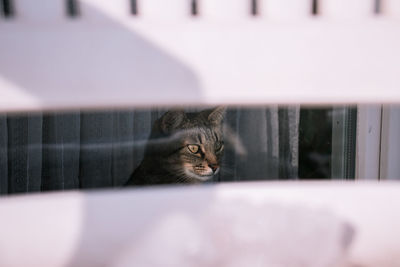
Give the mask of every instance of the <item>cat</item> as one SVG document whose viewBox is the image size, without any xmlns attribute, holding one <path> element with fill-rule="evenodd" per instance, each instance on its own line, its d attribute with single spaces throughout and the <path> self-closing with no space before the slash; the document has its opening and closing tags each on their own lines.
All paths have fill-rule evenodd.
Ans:
<svg viewBox="0 0 400 267">
<path fill-rule="evenodd" d="M 224 150 L 223 128 L 222 124 L 225 113 L 225 107 L 216 107 L 218 108 L 204 110 L 200 112 L 186 113 L 182 110 L 171 110 L 165 113 L 162 117 L 155 121 L 151 131 L 150 136 L 145 148 L 144 157 L 141 163 L 134 171 L 126 184 L 127 186 L 183 183 L 200 183 L 209 180 L 220 171 L 220 163 Z"/>
</svg>

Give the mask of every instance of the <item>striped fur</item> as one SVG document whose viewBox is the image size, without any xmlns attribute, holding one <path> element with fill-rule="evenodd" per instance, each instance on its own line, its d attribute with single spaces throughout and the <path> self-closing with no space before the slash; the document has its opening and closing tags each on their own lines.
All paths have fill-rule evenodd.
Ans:
<svg viewBox="0 0 400 267">
<path fill-rule="evenodd" d="M 211 179 L 220 170 L 220 163 L 224 149 L 224 143 L 222 129 L 222 123 L 225 112 L 225 107 L 219 107 L 194 113 L 186 113 L 182 110 L 171 110 L 167 112 L 154 123 L 145 151 L 144 158 L 140 165 L 134 171 L 126 185 L 146 185 L 180 183 L 200 183 Z"/>
</svg>

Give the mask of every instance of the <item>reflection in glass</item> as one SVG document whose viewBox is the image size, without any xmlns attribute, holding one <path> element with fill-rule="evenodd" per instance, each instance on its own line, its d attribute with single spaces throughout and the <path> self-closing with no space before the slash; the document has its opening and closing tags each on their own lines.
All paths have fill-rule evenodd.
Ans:
<svg viewBox="0 0 400 267">
<path fill-rule="evenodd" d="M 3 114 L 0 119 L 0 191 L 3 195 L 9 193 L 86 188 L 119 187 L 125 185 L 147 154 L 151 156 L 146 159 L 163 156 L 163 138 L 173 135 L 151 136 L 151 131 L 169 111 L 173 115 L 162 125 L 165 129 L 184 122 L 191 116 L 202 114 L 210 115 L 209 111 L 219 109 L 200 107 L 186 107 L 181 110 L 183 117 L 179 118 L 176 108 L 152 108 L 148 109 L 60 112 L 28 114 Z M 197 163 L 190 166 L 180 158 L 179 162 L 189 168 L 175 171 L 189 171 L 193 177 L 197 175 L 207 182 L 266 180 L 354 178 L 356 109 L 349 107 L 334 107 L 314 108 L 302 106 L 282 106 L 273 105 L 264 107 L 221 107 L 221 134 L 199 125 L 190 125 L 184 131 L 187 138 L 189 131 L 192 139 L 176 145 L 181 157 L 199 157 Z M 156 151 L 149 152 L 149 148 L 155 142 L 159 145 Z M 210 145 L 210 149 L 206 151 L 204 144 Z M 213 149 L 213 153 L 204 156 Z"/>
</svg>

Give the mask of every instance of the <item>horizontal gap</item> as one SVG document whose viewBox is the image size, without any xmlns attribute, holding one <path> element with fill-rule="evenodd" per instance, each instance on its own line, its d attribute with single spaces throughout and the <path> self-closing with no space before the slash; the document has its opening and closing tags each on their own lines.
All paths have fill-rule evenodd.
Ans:
<svg viewBox="0 0 400 267">
<path fill-rule="evenodd" d="M 130 13 L 135 16 L 138 15 L 138 5 L 137 0 L 130 0 Z"/>
<path fill-rule="evenodd" d="M 72 17 L 76 17 L 80 15 L 79 3 L 78 0 L 67 0 L 66 5 L 67 3 L 67 16 Z"/>
<path fill-rule="evenodd" d="M 374 12 L 375 14 L 379 14 L 382 13 L 382 2 L 379 0 L 375 0 L 374 5 Z"/>
<path fill-rule="evenodd" d="M 256 0 L 251 0 L 251 15 L 256 16 L 258 15 L 258 1 Z"/>
<path fill-rule="evenodd" d="M 1 6 L 1 11 L 4 17 L 9 18 L 14 16 L 15 14 L 14 5 L 12 1 L 13 0 L 0 0 Z"/>
<path fill-rule="evenodd" d="M 315 16 L 319 14 L 319 9 L 318 0 L 312 0 L 312 8 L 311 13 L 314 17 Z"/>
<path fill-rule="evenodd" d="M 193 16 L 197 16 L 199 13 L 198 7 L 198 3 L 197 0 L 192 0 L 191 3 L 191 15 Z"/>
</svg>

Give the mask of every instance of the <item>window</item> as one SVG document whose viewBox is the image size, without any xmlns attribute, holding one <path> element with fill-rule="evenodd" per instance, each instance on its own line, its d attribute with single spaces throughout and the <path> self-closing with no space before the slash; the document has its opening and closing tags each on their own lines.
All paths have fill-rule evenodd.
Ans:
<svg viewBox="0 0 400 267">
<path fill-rule="evenodd" d="M 396 215 L 400 203 L 398 185 L 394 183 L 345 183 L 336 179 L 369 179 L 374 180 L 399 179 L 400 131 L 399 19 L 399 4 L 394 0 L 294 0 L 120 0 L 116 1 L 96 0 L 0 0 L 0 256 L 0 266 L 96 266 L 100 264 L 110 266 L 240 266 L 339 266 L 399 266 L 398 242 L 400 217 Z M 3 197 L 7 194 L 90 188 L 117 188 L 117 190 L 100 190 Z M 203 182 L 205 186 L 176 186 L 178 182 Z M 317 183 L 300 181 L 312 179 L 337 180 Z M 175 186 L 139 187 L 139 185 L 171 184 Z M 126 183 L 136 186 L 133 190 L 122 190 Z M 281 180 L 277 182 L 244 183 L 250 181 Z"/>
<path fill-rule="evenodd" d="M 86 188 L 115 187 L 123 186 L 142 161 L 147 144 L 158 140 L 148 141 L 153 126 L 168 112 L 174 111 L 174 107 L 166 108 L 104 110 L 94 111 L 48 112 L 33 114 L 3 114 L 0 121 L 1 143 L 1 193 L 8 193 Z M 222 136 L 224 140 L 223 155 L 219 161 L 218 172 L 206 181 L 211 182 L 266 180 L 331 179 L 355 179 L 356 107 L 331 107 L 315 108 L 304 106 L 275 106 L 241 107 L 230 106 L 224 111 Z M 186 107 L 184 112 L 198 114 L 214 107 Z M 156 163 L 149 168 L 159 168 Z M 206 143 L 212 140 L 202 140 Z M 206 139 L 215 137 L 205 136 Z M 180 162 L 174 164 L 184 164 Z"/>
</svg>

